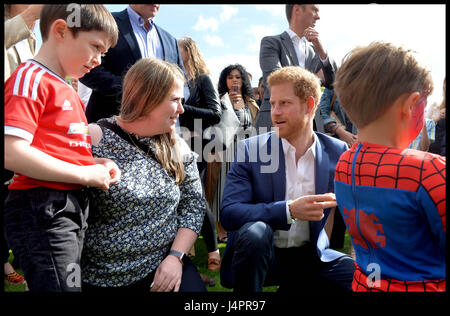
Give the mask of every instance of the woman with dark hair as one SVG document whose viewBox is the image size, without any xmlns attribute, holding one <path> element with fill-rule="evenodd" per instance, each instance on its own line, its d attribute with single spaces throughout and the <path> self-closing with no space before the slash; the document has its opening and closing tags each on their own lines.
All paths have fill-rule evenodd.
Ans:
<svg viewBox="0 0 450 316">
<path fill-rule="evenodd" d="M 223 69 L 219 77 L 218 88 L 219 95 L 221 99 L 227 93 L 237 117 L 240 121 L 241 135 L 248 135 L 251 127 L 254 126 L 259 107 L 255 101 L 249 76 L 245 68 L 239 64 L 232 64 Z M 207 196 L 213 196 L 212 201 L 212 210 L 218 219 L 222 194 L 224 188 L 226 175 L 230 167 L 230 164 L 234 157 L 236 150 L 236 144 L 239 138 L 236 134 L 234 142 L 225 152 L 220 153 L 222 156 L 208 165 L 207 180 L 208 186 L 213 189 L 212 193 L 207 191 Z M 219 239 L 225 241 L 226 233 L 219 223 L 218 227 Z"/>
<path fill-rule="evenodd" d="M 259 108 L 255 101 L 250 80 L 246 70 L 241 64 L 233 64 L 235 65 L 230 65 L 223 69 L 220 75 L 218 85 L 218 91 L 221 98 L 227 92 L 233 105 L 236 114 L 241 122 L 241 126 L 245 129 L 253 125 Z"/>
</svg>

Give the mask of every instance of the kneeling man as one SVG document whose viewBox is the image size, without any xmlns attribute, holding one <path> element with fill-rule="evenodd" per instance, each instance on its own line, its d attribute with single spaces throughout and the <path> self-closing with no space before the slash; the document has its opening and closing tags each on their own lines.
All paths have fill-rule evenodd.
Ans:
<svg viewBox="0 0 450 316">
<path fill-rule="evenodd" d="M 227 176 L 219 220 L 228 232 L 228 240 L 221 268 L 221 284 L 238 292 L 260 292 L 265 285 L 280 285 L 279 291 L 300 292 L 321 292 L 350 291 L 355 261 L 349 256 L 328 248 L 330 229 L 324 226 L 336 207 L 333 182 L 336 164 L 341 154 L 347 150 L 347 145 L 341 141 L 313 130 L 313 121 L 320 97 L 320 83 L 316 76 L 307 70 L 294 66 L 288 66 L 273 72 L 267 81 L 270 88 L 271 118 L 276 131 L 249 138 L 238 143 L 235 159 Z"/>
</svg>

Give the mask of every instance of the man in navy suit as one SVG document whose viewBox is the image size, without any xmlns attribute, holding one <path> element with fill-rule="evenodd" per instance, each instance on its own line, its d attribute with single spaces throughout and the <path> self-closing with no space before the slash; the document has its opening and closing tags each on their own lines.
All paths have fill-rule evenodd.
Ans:
<svg viewBox="0 0 450 316">
<path fill-rule="evenodd" d="M 128 69 L 139 59 L 145 57 L 153 57 L 164 60 L 177 65 L 184 71 L 184 69 L 176 39 L 166 31 L 154 23 L 153 20 L 157 13 L 160 5 L 154 4 L 130 4 L 124 11 L 111 13 L 115 19 L 119 29 L 119 36 L 117 45 L 109 50 L 104 57 L 101 64 L 79 80 L 85 85 L 93 90 L 86 109 L 86 115 L 89 122 L 95 122 L 100 119 L 112 116 L 119 112 L 123 79 Z"/>
<path fill-rule="evenodd" d="M 271 118 L 275 131 L 249 138 L 238 143 L 235 159 L 227 176 L 220 215 L 221 224 L 228 232 L 228 240 L 221 267 L 221 284 L 238 292 L 259 292 L 266 285 L 280 285 L 279 291 L 312 292 L 350 291 L 355 261 L 349 256 L 328 248 L 332 221 L 326 222 L 336 206 L 333 181 L 336 164 L 341 154 L 348 148 L 346 143 L 313 130 L 313 121 L 320 97 L 320 81 L 314 74 L 300 67 L 288 66 L 275 71 L 268 78 L 271 94 Z"/>
</svg>

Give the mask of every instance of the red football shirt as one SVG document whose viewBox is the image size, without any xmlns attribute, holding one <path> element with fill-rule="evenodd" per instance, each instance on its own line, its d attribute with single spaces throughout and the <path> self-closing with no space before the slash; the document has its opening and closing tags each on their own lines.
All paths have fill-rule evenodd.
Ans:
<svg viewBox="0 0 450 316">
<path fill-rule="evenodd" d="M 60 77 L 34 60 L 30 60 L 21 64 L 5 83 L 5 135 L 15 135 L 31 141 L 31 146 L 58 159 L 77 165 L 90 165 L 95 164 L 91 150 L 91 141 L 88 131 L 88 125 L 84 110 L 84 105 L 75 90 Z M 78 189 L 82 187 L 78 184 L 62 183 L 38 180 L 19 174 L 15 174 L 13 182 L 9 185 L 9 189 L 28 189 L 38 187 L 46 187 L 64 190 Z"/>
</svg>

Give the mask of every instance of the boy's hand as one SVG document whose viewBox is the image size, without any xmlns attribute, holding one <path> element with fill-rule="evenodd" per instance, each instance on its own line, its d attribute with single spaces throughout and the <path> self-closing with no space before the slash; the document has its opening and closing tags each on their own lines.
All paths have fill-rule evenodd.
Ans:
<svg viewBox="0 0 450 316">
<path fill-rule="evenodd" d="M 324 209 L 338 206 L 337 205 L 335 195 L 332 193 L 327 193 L 325 194 L 315 195 L 311 195 L 303 196 L 294 200 L 290 202 L 289 207 L 292 216 L 297 219 L 308 221 L 320 221 L 324 216 Z"/>
<path fill-rule="evenodd" d="M 121 172 L 119 168 L 115 162 L 110 159 L 106 158 L 95 158 L 96 165 L 97 164 L 101 164 L 105 166 L 108 170 L 110 175 L 110 180 L 109 184 L 113 184 L 118 182 L 120 180 L 121 176 Z"/>
<path fill-rule="evenodd" d="M 95 163 L 97 164 L 83 167 L 83 170 L 85 170 L 85 180 L 81 183 L 89 187 L 95 187 L 104 190 L 108 190 L 111 184 L 113 184 L 119 181 L 121 173 L 118 167 L 112 160 L 105 158 L 95 158 Z"/>
</svg>

